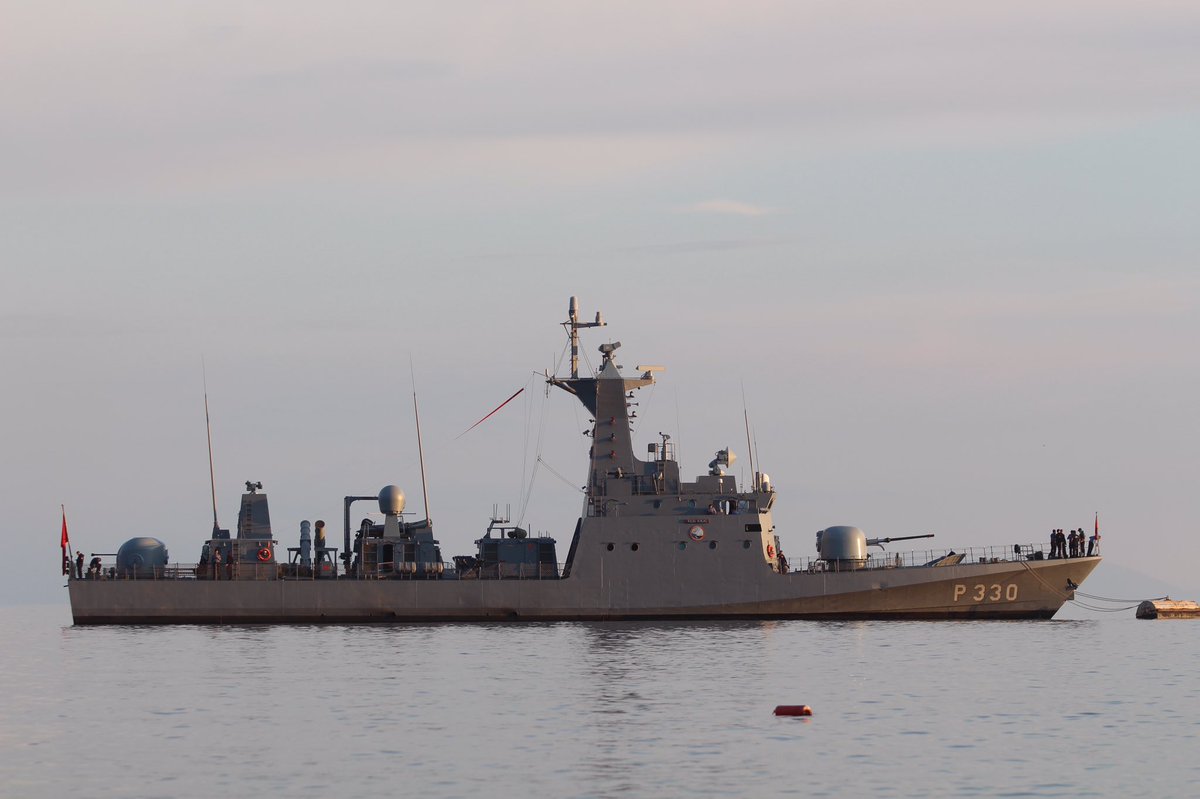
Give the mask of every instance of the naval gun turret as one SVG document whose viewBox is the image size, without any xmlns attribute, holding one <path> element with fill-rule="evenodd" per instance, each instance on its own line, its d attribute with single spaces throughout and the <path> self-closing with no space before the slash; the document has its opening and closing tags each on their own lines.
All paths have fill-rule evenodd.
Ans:
<svg viewBox="0 0 1200 799">
<path fill-rule="evenodd" d="M 873 546 L 878 546 L 895 541 L 900 541 L 934 537 L 934 534 L 928 534 L 879 538 L 867 538 L 861 529 L 853 526 L 839 526 L 825 528 L 817 532 L 816 539 L 819 558 L 836 570 L 859 569 L 865 567 L 868 559 L 867 548 Z"/>
<path fill-rule="evenodd" d="M 122 544 L 116 555 L 116 573 L 122 577 L 133 578 L 151 578 L 162 575 L 162 570 L 167 566 L 169 558 L 165 544 L 159 539 L 151 537 L 135 537 Z"/>
</svg>

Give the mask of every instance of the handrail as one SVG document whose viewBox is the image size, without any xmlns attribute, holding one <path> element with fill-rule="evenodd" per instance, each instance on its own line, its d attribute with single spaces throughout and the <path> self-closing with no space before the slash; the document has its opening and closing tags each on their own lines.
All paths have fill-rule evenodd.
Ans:
<svg viewBox="0 0 1200 799">
<path fill-rule="evenodd" d="M 933 549 L 904 552 L 872 552 L 865 560 L 850 562 L 828 561 L 818 558 L 798 558 L 790 561 L 790 573 L 810 573 L 936 567 L 938 561 L 950 555 L 961 555 L 961 565 L 1050 560 L 1048 544 L 1022 544 L 1009 546 L 968 547 L 962 550 Z M 102 564 L 98 573 L 89 570 L 83 580 L 204 580 L 215 581 L 348 579 L 344 574 L 320 574 L 315 568 L 303 573 L 293 568 L 295 564 L 235 562 L 220 565 L 218 572 L 214 564 L 171 563 L 164 566 L 119 572 L 113 564 Z M 506 564 L 480 565 L 465 571 L 457 569 L 452 563 L 429 562 L 420 570 L 373 573 L 351 579 L 416 580 L 439 579 L 462 580 L 482 579 L 523 580 L 563 580 L 566 563 Z"/>
<path fill-rule="evenodd" d="M 851 562 L 811 558 L 792 561 L 791 572 L 831 572 L 922 567 L 935 567 L 942 560 L 951 555 L 961 555 L 960 564 L 982 564 L 1067 559 L 1071 558 L 1051 558 L 1049 546 L 1044 544 L 1016 544 L 1009 546 L 968 547 L 962 550 L 948 549 L 934 549 L 905 552 L 894 552 L 870 553 L 865 560 Z"/>
</svg>

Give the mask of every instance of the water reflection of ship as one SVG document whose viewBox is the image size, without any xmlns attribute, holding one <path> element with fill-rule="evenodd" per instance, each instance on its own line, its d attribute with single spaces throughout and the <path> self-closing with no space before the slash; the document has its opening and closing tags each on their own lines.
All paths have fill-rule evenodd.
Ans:
<svg viewBox="0 0 1200 799">
<path fill-rule="evenodd" d="M 639 366 L 627 377 L 615 360 L 620 341 L 600 345 L 601 367 L 585 377 L 579 371 L 579 331 L 606 325 L 601 315 L 582 322 L 573 297 L 565 327 L 571 354 L 569 376 L 546 376 L 547 383 L 575 397 L 592 415 L 585 499 L 564 563 L 558 563 L 556 538 L 533 535 L 495 515 L 473 554 L 444 559 L 430 519 L 405 520 L 405 493 L 392 485 L 375 494 L 344 496 L 342 547 L 328 546 L 324 522 L 301 522 L 299 542 L 280 562 L 262 483 L 247 482 L 234 535 L 215 524 L 196 565 L 169 564 L 163 543 L 146 537 L 125 542 L 115 562 L 91 579 L 71 579 L 69 587 L 73 616 L 78 624 L 253 622 L 260 623 L 536 620 L 851 618 L 1050 618 L 1099 563 L 1099 557 L 1049 559 L 1040 544 L 917 553 L 884 553 L 884 544 L 916 536 L 869 539 L 860 528 L 835 524 L 818 533 L 817 558 L 787 561 L 771 514 L 778 495 L 770 479 L 751 458 L 752 482 L 743 486 L 725 472 L 736 457 L 728 448 L 718 450 L 706 473 L 685 481 L 669 433 L 648 444 L 644 460 L 635 453 L 631 423 L 634 392 L 655 383 L 662 366 Z M 353 503 L 378 501 L 382 524 L 366 519 L 353 531 L 349 520 Z"/>
</svg>

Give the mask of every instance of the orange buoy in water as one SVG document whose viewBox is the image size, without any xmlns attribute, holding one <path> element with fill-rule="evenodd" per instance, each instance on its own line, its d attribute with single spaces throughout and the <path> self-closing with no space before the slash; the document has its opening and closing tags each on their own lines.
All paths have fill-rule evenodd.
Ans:
<svg viewBox="0 0 1200 799">
<path fill-rule="evenodd" d="M 812 709 L 806 705 L 780 705 L 775 708 L 774 715 L 779 716 L 812 716 Z"/>
</svg>

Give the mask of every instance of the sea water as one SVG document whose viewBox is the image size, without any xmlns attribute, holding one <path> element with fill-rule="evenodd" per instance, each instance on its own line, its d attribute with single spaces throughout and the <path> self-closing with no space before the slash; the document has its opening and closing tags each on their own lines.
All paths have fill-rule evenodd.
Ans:
<svg viewBox="0 0 1200 799">
<path fill-rule="evenodd" d="M 1195 674 L 1200 622 L 1134 620 L 1131 612 L 1087 621 L 989 622 L 754 622 L 470 624 L 466 625 L 74 627 L 64 606 L 1 608 L 0 794 L 10 797 L 333 797 L 390 796 L 460 797 L 1029 796 L 1200 796 L 1200 690 Z M 812 718 L 776 718 L 771 712 L 777 704 L 809 704 Z"/>
</svg>

